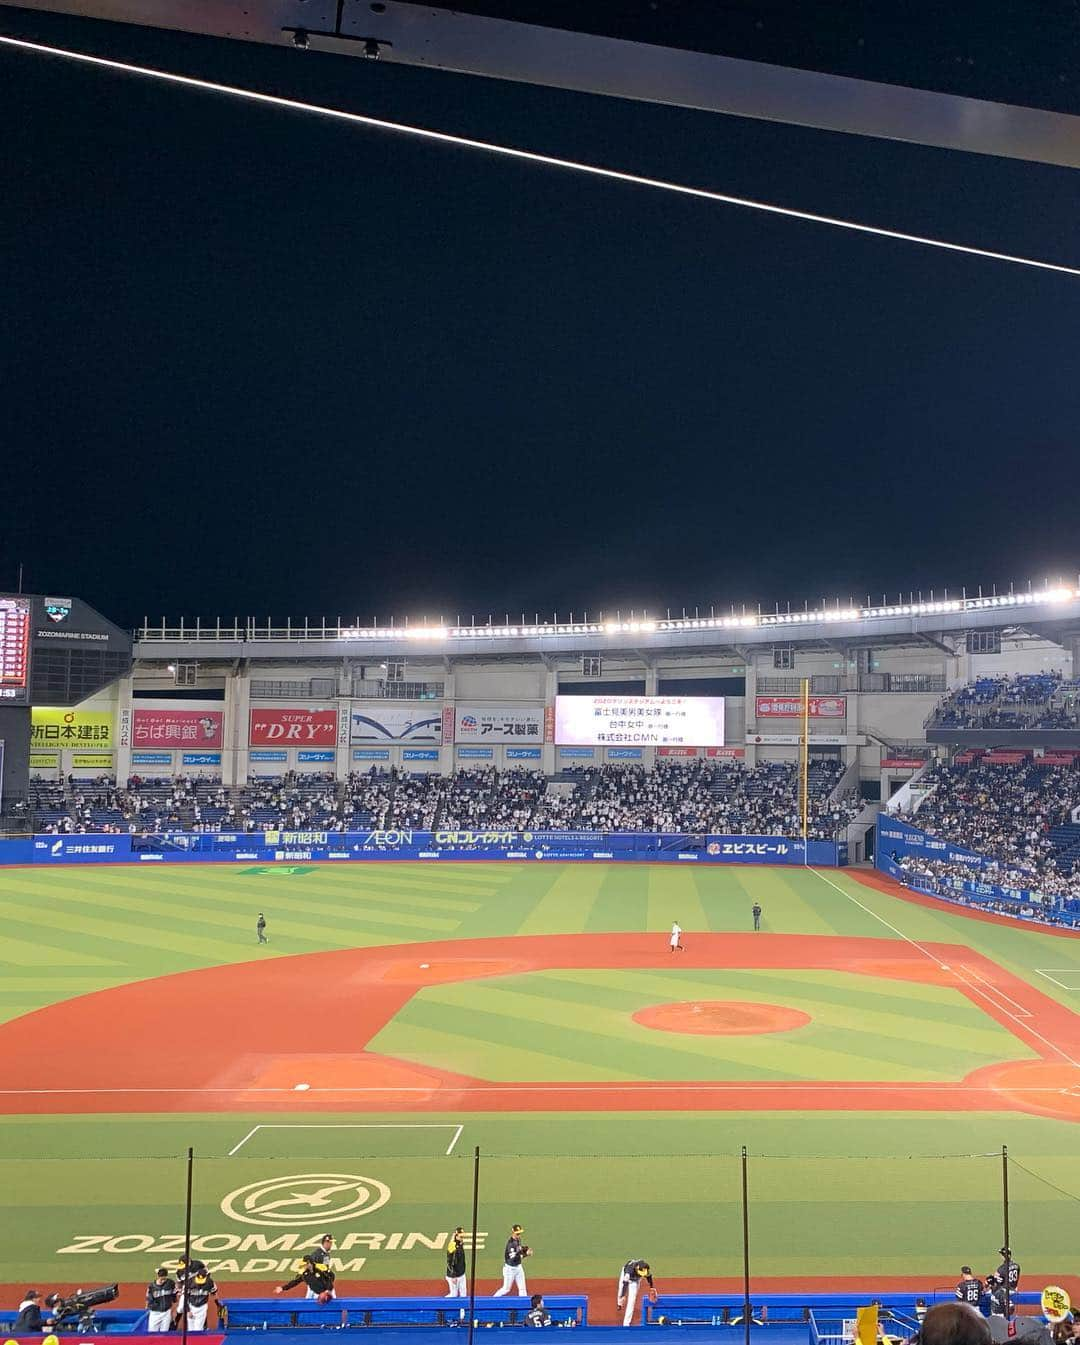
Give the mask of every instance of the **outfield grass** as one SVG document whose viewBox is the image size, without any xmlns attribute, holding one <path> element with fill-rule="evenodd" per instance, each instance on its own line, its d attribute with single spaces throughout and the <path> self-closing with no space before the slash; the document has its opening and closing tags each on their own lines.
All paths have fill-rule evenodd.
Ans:
<svg viewBox="0 0 1080 1345">
<path fill-rule="evenodd" d="M 0 1116 L 0 1179 L 10 1217 L 0 1222 L 0 1253 L 8 1281 L 82 1283 L 142 1278 L 162 1256 L 157 1238 L 180 1231 L 184 1172 L 178 1158 L 191 1143 L 199 1154 L 195 1228 L 226 1263 L 222 1278 L 279 1278 L 276 1268 L 246 1269 L 272 1230 L 246 1229 L 218 1208 L 229 1191 L 265 1179 L 323 1172 L 362 1175 L 384 1182 L 393 1194 L 381 1209 L 334 1227 L 341 1235 L 421 1233 L 431 1241 L 467 1217 L 472 1149 L 483 1148 L 482 1223 L 494 1248 L 511 1220 L 524 1222 L 537 1249 L 531 1273 L 547 1289 L 561 1277 L 609 1276 L 624 1256 L 645 1253 L 667 1276 L 735 1274 L 738 1270 L 738 1150 L 750 1147 L 755 1267 L 759 1275 L 916 1274 L 950 1280 L 961 1260 L 985 1269 L 1000 1241 L 1000 1146 L 1012 1153 L 1014 1247 L 1032 1270 L 1071 1272 L 1068 1228 L 1080 1194 L 1080 1158 L 1074 1124 L 1015 1113 L 771 1112 L 327 1114 L 327 1129 L 256 1129 L 321 1121 L 311 1110 L 261 1115 Z M 763 933 L 840 935 L 959 944 L 983 954 L 1072 1010 L 1079 1001 L 1080 941 L 915 905 L 838 875 L 791 869 L 591 865 L 380 864 L 250 872 L 231 866 L 0 870 L 0 1022 L 97 989 L 212 966 L 336 949 L 452 939 L 511 939 L 519 935 L 655 931 L 661 944 L 674 918 L 687 933 L 748 931 L 753 900 L 764 906 Z M 956 1079 L 988 1062 L 1031 1056 L 1024 1044 L 950 987 L 829 971 L 672 969 L 548 970 L 424 988 L 382 1032 L 373 1048 L 488 1079 Z M 650 1002 L 732 999 L 804 1008 L 812 1025 L 777 1036 L 688 1038 L 641 1029 L 630 1016 Z M 354 1245 L 355 1278 L 412 1278 L 438 1287 L 442 1255 L 421 1242 L 410 1248 Z M 257 947 L 253 921 L 266 911 L 272 943 Z M 80 1237 L 101 1239 L 94 1249 L 61 1253 Z M 498 1249 L 483 1253 L 486 1274 L 498 1272 Z M 249 1232 L 257 1236 L 248 1252 L 229 1249 Z M 301 1236 L 322 1232 L 316 1212 Z"/>
</svg>

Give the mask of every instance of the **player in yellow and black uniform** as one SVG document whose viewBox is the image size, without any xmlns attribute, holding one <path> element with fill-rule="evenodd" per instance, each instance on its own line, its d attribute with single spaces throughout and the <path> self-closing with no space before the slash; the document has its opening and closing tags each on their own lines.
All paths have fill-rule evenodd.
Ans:
<svg viewBox="0 0 1080 1345">
<path fill-rule="evenodd" d="M 449 1292 L 446 1297 L 468 1297 L 466 1279 L 466 1263 L 464 1242 L 465 1236 L 464 1229 L 459 1225 L 447 1245 L 445 1277 Z"/>
<path fill-rule="evenodd" d="M 620 1270 L 617 1291 L 617 1308 L 625 1309 L 623 1325 L 629 1327 L 632 1323 L 634 1310 L 640 1286 L 644 1283 L 648 1285 L 649 1297 L 654 1304 L 658 1300 L 650 1264 L 645 1259 L 628 1260 Z"/>
<path fill-rule="evenodd" d="M 275 1294 L 280 1294 L 293 1288 L 303 1282 L 309 1291 L 308 1297 L 312 1297 L 323 1303 L 328 1302 L 336 1296 L 334 1285 L 336 1277 L 328 1262 L 316 1260 L 314 1252 L 308 1252 L 297 1266 L 297 1274 L 288 1282 L 275 1288 Z"/>
</svg>

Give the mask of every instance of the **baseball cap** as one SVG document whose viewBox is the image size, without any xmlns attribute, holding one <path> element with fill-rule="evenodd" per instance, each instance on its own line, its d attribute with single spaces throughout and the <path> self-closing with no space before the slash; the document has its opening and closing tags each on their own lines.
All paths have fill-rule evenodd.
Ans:
<svg viewBox="0 0 1080 1345">
<path fill-rule="evenodd" d="M 524 1231 L 523 1227 L 519 1224 L 515 1223 L 512 1227 L 512 1233 L 520 1233 Z"/>
<path fill-rule="evenodd" d="M 167 1268 L 162 1266 L 162 1267 L 157 1268 L 156 1273 L 155 1271 L 156 1276 L 167 1276 L 168 1273 Z"/>
<path fill-rule="evenodd" d="M 961 1273 L 967 1275 L 973 1274 L 972 1268 L 967 1265 L 961 1266 Z"/>
</svg>

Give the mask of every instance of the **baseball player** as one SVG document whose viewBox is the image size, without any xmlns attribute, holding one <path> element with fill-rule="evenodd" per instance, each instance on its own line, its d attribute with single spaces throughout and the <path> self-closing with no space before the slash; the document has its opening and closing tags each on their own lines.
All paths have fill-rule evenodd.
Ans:
<svg viewBox="0 0 1080 1345">
<path fill-rule="evenodd" d="M 671 953 L 678 951 L 684 951 L 681 941 L 681 937 L 682 929 L 676 920 L 672 926 L 670 938 L 670 949 Z"/>
<path fill-rule="evenodd" d="M 970 1266 L 961 1266 L 961 1278 L 955 1289 L 955 1295 L 957 1299 L 978 1308 L 985 1292 L 983 1282 L 974 1273 Z"/>
<path fill-rule="evenodd" d="M 752 911 L 753 927 L 754 931 L 760 931 L 761 923 L 762 908 L 759 902 L 755 900 L 752 906 Z"/>
<path fill-rule="evenodd" d="M 512 1289 L 516 1289 L 516 1293 L 522 1297 L 526 1297 L 528 1293 L 523 1265 L 524 1258 L 532 1255 L 532 1249 L 522 1242 L 521 1236 L 525 1230 L 519 1225 L 514 1223 L 505 1246 L 504 1255 L 503 1280 L 502 1285 L 492 1296 L 503 1296 L 509 1294 Z"/>
<path fill-rule="evenodd" d="M 447 1246 L 445 1277 L 448 1289 L 447 1297 L 468 1297 L 466 1282 L 466 1261 L 464 1243 L 465 1235 L 463 1227 L 458 1226 Z"/>
<path fill-rule="evenodd" d="M 176 1282 L 169 1276 L 166 1267 L 159 1267 L 155 1273 L 155 1279 L 146 1286 L 146 1304 L 148 1311 L 147 1331 L 153 1333 L 169 1332 L 172 1323 L 174 1310 L 177 1299 Z"/>
<path fill-rule="evenodd" d="M 256 923 L 257 937 L 258 944 L 263 944 L 269 942 L 265 933 L 267 924 L 264 913 L 260 912 Z"/>
<path fill-rule="evenodd" d="M 179 1300 L 179 1313 L 187 1313 L 187 1328 L 189 1333 L 202 1331 L 206 1329 L 209 1301 L 217 1292 L 216 1283 L 204 1263 L 193 1261 L 189 1267 L 183 1267 L 178 1273 L 177 1277 L 180 1283 Z"/>
<path fill-rule="evenodd" d="M 305 1297 L 323 1303 L 329 1302 L 337 1296 L 334 1288 L 335 1274 L 327 1262 L 315 1259 L 317 1253 L 314 1249 L 306 1253 L 297 1267 L 297 1274 L 289 1281 L 282 1285 L 275 1287 L 274 1294 L 279 1295 L 295 1287 L 303 1281 L 307 1290 Z"/>
<path fill-rule="evenodd" d="M 625 1308 L 623 1327 L 632 1326 L 634 1308 L 642 1281 L 647 1282 L 650 1301 L 654 1303 L 658 1300 L 650 1265 L 647 1261 L 639 1259 L 626 1261 L 619 1272 L 617 1292 L 617 1308 Z"/>
</svg>

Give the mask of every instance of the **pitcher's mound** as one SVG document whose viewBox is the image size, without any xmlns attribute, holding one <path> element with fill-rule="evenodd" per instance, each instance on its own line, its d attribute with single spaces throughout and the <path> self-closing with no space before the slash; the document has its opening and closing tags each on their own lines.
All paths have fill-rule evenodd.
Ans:
<svg viewBox="0 0 1080 1345">
<path fill-rule="evenodd" d="M 743 1035 L 789 1031 L 811 1023 L 810 1016 L 800 1010 L 778 1005 L 731 1001 L 701 1001 L 663 1004 L 648 1007 L 633 1014 L 633 1021 L 642 1026 L 660 1031 L 708 1035 Z"/>
</svg>

